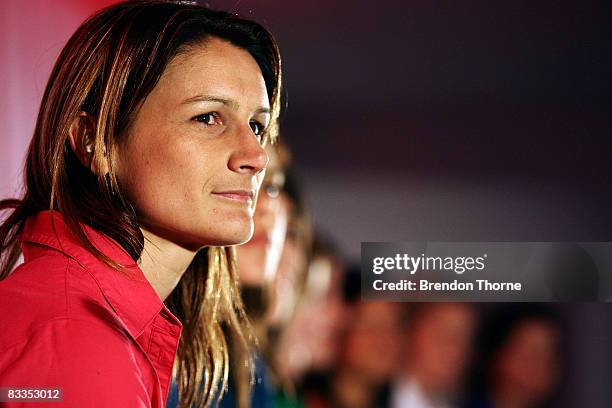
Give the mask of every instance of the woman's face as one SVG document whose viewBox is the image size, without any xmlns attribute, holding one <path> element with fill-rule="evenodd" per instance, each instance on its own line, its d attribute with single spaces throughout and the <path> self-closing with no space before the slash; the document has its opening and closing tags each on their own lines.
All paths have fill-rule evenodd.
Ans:
<svg viewBox="0 0 612 408">
<path fill-rule="evenodd" d="M 401 310 L 399 304 L 388 302 L 357 302 L 350 310 L 350 320 L 342 349 L 343 364 L 349 369 L 361 373 L 369 381 L 377 385 L 389 380 L 394 373 L 400 356 Z"/>
<path fill-rule="evenodd" d="M 561 370 L 558 355 L 558 333 L 555 327 L 548 322 L 535 319 L 522 322 L 515 328 L 504 346 L 498 354 L 495 368 L 497 384 L 500 388 L 509 389 L 535 402 L 540 402 L 551 394 L 556 384 Z"/>
<path fill-rule="evenodd" d="M 404 354 L 407 358 L 412 372 L 437 393 L 452 393 L 458 388 L 471 354 L 471 346 L 476 322 L 473 309 L 468 305 L 460 303 L 437 303 L 427 306 L 427 310 L 414 322 L 408 334 L 409 336 L 408 348 Z"/>
<path fill-rule="evenodd" d="M 253 216 L 257 194 L 269 158 L 259 142 L 262 132 L 270 120 L 268 97 L 263 77 L 256 62 L 249 53 L 225 41 L 213 37 L 204 44 L 193 47 L 189 52 L 179 55 L 171 62 L 155 87 L 142 104 L 128 133 L 119 144 L 115 160 L 119 182 L 136 210 L 142 227 L 183 247 L 195 250 L 207 245 L 231 245 L 247 241 L 253 233 Z"/>
</svg>

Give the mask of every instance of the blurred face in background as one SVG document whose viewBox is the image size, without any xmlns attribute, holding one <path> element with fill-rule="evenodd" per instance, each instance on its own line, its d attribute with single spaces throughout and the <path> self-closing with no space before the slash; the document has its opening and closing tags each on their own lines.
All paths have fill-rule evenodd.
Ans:
<svg viewBox="0 0 612 408">
<path fill-rule="evenodd" d="M 527 320 L 516 327 L 498 354 L 494 370 L 494 381 L 497 394 L 508 394 L 519 395 L 524 400 L 534 404 L 550 396 L 558 379 L 560 367 L 558 352 L 558 333 L 555 327 L 546 321 L 536 320 Z"/>
<path fill-rule="evenodd" d="M 373 384 L 381 384 L 390 379 L 396 370 L 399 353 L 401 329 L 401 308 L 397 303 L 383 302 L 358 302 L 351 308 L 347 330 L 342 349 L 342 364 L 344 368 L 359 372 Z"/>
<path fill-rule="evenodd" d="M 453 393 L 459 385 L 470 357 L 475 324 L 474 312 L 467 304 L 439 303 L 426 306 L 410 327 L 409 332 L 407 360 L 411 375 L 415 377 L 426 391 L 438 394 Z"/>
<path fill-rule="evenodd" d="M 340 336 L 345 322 L 346 310 L 342 295 L 342 266 L 331 256 L 315 256 L 308 269 L 308 277 L 304 294 L 297 308 L 294 316 L 284 332 L 279 348 L 279 360 L 285 372 L 290 378 L 295 379 L 302 375 L 306 370 L 325 370 L 331 368 L 335 363 L 339 354 Z"/>
<path fill-rule="evenodd" d="M 300 224 L 306 220 L 302 220 L 296 211 L 296 205 L 292 202 L 288 202 L 289 211 L 286 236 L 273 288 L 272 305 L 268 319 L 270 324 L 277 327 L 282 327 L 286 325 L 293 316 L 297 303 L 308 261 L 307 256 L 306 240 L 301 230 L 306 227 Z"/>
<path fill-rule="evenodd" d="M 237 258 L 241 284 L 250 287 L 262 287 L 274 280 L 278 267 L 284 244 L 288 219 L 288 213 L 290 209 L 290 201 L 282 191 L 284 180 L 284 174 L 275 146 L 267 145 L 266 151 L 270 159 L 259 194 L 254 215 L 254 231 L 252 239 L 243 245 L 237 247 Z"/>
</svg>

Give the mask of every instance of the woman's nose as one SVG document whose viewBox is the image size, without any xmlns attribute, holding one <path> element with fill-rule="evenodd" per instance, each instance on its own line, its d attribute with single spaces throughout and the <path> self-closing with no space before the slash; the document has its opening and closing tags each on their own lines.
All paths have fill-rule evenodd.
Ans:
<svg viewBox="0 0 612 408">
<path fill-rule="evenodd" d="M 258 174 L 266 168 L 269 158 L 265 150 L 253 133 L 249 126 L 246 126 L 246 129 L 242 128 L 237 136 L 238 140 L 236 147 L 229 158 L 228 167 L 233 171 L 239 173 L 249 173 L 253 175 Z"/>
</svg>

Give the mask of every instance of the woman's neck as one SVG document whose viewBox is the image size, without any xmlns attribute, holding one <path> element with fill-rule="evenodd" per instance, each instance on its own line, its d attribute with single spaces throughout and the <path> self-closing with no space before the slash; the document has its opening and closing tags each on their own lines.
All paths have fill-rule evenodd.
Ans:
<svg viewBox="0 0 612 408">
<path fill-rule="evenodd" d="M 167 298 L 177 285 L 183 274 L 194 258 L 196 251 L 192 251 L 165 239 L 151 232 L 141 228 L 144 238 L 144 248 L 138 263 L 145 276 L 163 302 Z"/>
</svg>

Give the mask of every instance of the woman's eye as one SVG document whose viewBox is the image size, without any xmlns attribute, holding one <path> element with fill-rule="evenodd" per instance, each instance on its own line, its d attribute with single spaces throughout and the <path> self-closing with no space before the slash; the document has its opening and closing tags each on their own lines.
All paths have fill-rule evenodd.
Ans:
<svg viewBox="0 0 612 408">
<path fill-rule="evenodd" d="M 278 185 L 270 183 L 271 184 L 264 184 L 263 188 L 268 197 L 272 198 L 276 198 L 279 196 L 281 188 Z"/>
<path fill-rule="evenodd" d="M 260 137 L 263 135 L 264 131 L 264 126 L 259 122 L 255 121 L 251 121 L 250 124 L 250 126 L 252 130 L 255 135 Z"/>
<path fill-rule="evenodd" d="M 206 113 L 195 116 L 195 117 L 191 119 L 197 121 L 195 122 L 203 123 L 203 124 L 211 126 L 217 124 L 217 122 L 220 122 L 219 114 L 216 112 L 209 112 L 211 113 Z"/>
</svg>

